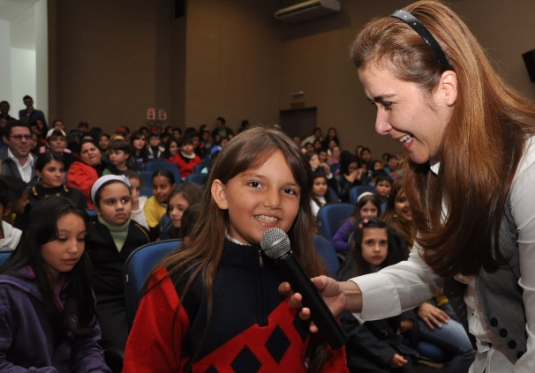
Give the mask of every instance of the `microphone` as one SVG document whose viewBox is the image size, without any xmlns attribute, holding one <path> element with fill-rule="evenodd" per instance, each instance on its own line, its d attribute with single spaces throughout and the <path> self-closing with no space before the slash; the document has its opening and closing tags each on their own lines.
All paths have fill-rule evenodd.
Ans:
<svg viewBox="0 0 535 373">
<path fill-rule="evenodd" d="M 301 266 L 294 256 L 290 246 L 290 240 L 284 231 L 278 228 L 270 228 L 261 237 L 260 245 L 265 254 L 276 263 L 285 276 L 287 281 L 290 283 L 294 291 L 299 292 L 302 296 L 302 304 L 311 310 L 311 318 L 325 336 L 332 349 L 338 349 L 347 343 L 348 338 L 310 279 L 305 273 Z"/>
</svg>

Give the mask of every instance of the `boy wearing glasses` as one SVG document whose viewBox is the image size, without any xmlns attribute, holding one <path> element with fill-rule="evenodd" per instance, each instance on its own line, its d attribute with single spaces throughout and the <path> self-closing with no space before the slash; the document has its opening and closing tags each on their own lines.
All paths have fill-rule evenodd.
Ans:
<svg viewBox="0 0 535 373">
<path fill-rule="evenodd" d="M 32 144 L 31 137 L 31 130 L 28 124 L 18 121 L 11 121 L 5 126 L 3 140 L 7 146 L 0 150 L 0 173 L 4 175 L 10 175 L 18 178 L 22 180 L 30 186 L 33 186 L 37 181 L 35 174 L 35 157 L 30 153 Z"/>
</svg>

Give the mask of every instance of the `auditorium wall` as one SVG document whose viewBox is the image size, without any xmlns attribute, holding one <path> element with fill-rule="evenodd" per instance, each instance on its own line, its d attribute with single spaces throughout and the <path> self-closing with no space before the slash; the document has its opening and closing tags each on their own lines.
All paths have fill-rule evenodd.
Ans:
<svg viewBox="0 0 535 373">
<path fill-rule="evenodd" d="M 230 127 L 236 129 L 241 119 L 248 118 L 254 123 L 270 124 L 278 122 L 279 110 L 289 109 L 291 104 L 300 101 L 307 107 L 317 107 L 318 123 L 324 130 L 331 126 L 338 127 L 345 148 L 353 149 L 356 144 L 368 144 L 378 157 L 383 151 L 398 151 L 400 147 L 387 138 L 376 135 L 374 131 L 375 110 L 365 98 L 354 67 L 348 57 L 349 47 L 355 34 L 367 21 L 376 16 L 385 16 L 410 2 L 398 0 L 341 0 L 343 10 L 339 14 L 303 24 L 292 25 L 282 24 L 273 19 L 273 12 L 279 8 L 291 4 L 290 0 L 187 0 L 186 16 L 176 19 L 172 16 L 174 1 L 111 0 L 75 1 L 49 0 L 51 25 L 50 50 L 56 52 L 51 58 L 50 112 L 65 119 L 71 128 L 81 119 L 110 130 L 121 124 L 136 128 L 146 122 L 147 107 L 164 108 L 168 114 L 168 123 L 182 127 L 213 123 L 216 116 L 225 116 Z M 474 32 L 509 83 L 531 98 L 535 98 L 534 85 L 530 82 L 521 57 L 522 53 L 535 48 L 535 1 L 519 0 L 505 4 L 499 0 L 458 0 L 450 3 Z M 291 93 L 303 90 L 304 96 L 294 100 Z"/>
</svg>

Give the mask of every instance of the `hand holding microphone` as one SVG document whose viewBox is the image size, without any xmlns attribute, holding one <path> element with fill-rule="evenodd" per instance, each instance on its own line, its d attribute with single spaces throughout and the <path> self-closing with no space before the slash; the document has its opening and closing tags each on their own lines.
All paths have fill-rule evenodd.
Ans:
<svg viewBox="0 0 535 373">
<path fill-rule="evenodd" d="M 310 309 L 312 320 L 324 334 L 328 343 L 333 349 L 338 349 L 347 343 L 347 337 L 339 324 L 323 300 L 316 287 L 305 273 L 299 263 L 293 255 L 290 245 L 289 238 L 283 230 L 276 228 L 272 228 L 267 230 L 262 236 L 260 244 L 263 251 L 269 258 L 273 259 L 283 273 L 294 290 L 302 295 L 302 304 Z"/>
</svg>

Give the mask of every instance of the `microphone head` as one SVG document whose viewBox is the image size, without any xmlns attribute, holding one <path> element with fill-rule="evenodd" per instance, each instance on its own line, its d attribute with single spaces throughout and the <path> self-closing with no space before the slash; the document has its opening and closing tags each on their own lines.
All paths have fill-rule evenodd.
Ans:
<svg viewBox="0 0 535 373">
<path fill-rule="evenodd" d="M 261 248 L 268 257 L 272 259 L 277 259 L 291 250 L 290 241 L 286 233 L 282 229 L 276 228 L 270 228 L 264 232 L 261 238 L 260 243 Z"/>
</svg>

